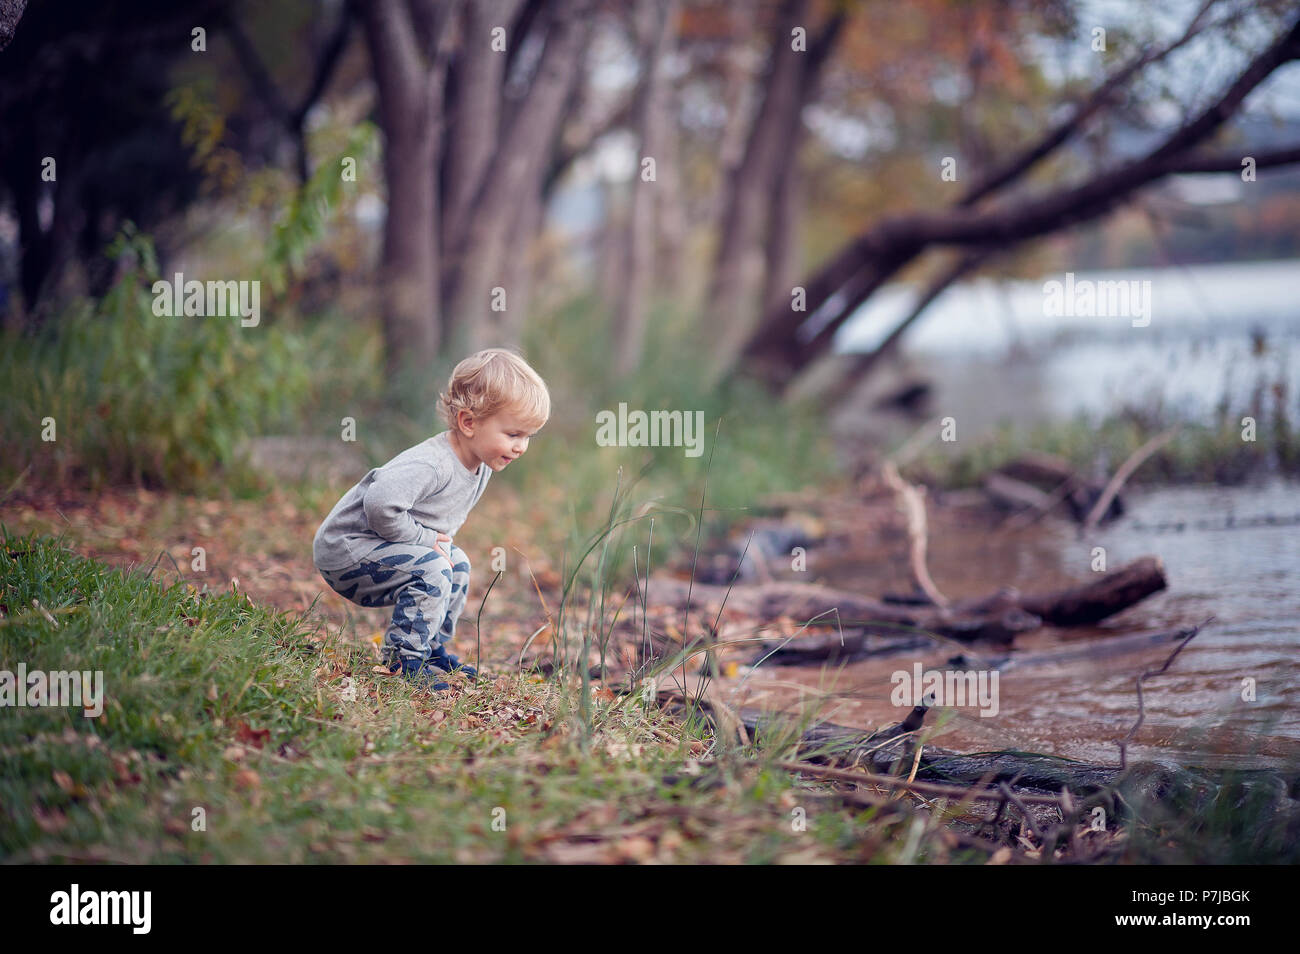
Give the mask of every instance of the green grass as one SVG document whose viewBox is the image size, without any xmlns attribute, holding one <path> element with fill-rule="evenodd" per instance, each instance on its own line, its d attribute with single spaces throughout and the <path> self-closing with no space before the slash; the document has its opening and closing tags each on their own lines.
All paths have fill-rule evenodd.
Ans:
<svg viewBox="0 0 1300 954">
<path fill-rule="evenodd" d="M 247 437 L 297 430 L 337 434 L 340 411 L 356 414 L 372 400 L 380 354 L 378 333 L 350 331 L 347 322 L 336 317 L 307 325 L 268 302 L 261 325 L 244 328 L 236 318 L 155 316 L 150 286 L 158 271 L 149 239 L 128 232 L 116 242 L 112 253 L 126 263 L 113 287 L 102 300 L 70 300 L 39 335 L 0 332 L 0 388 L 11 397 L 0 411 L 0 480 L 50 486 L 74 485 L 95 488 L 117 483 L 211 491 L 256 486 L 256 476 L 242 472 L 238 462 Z"/>
<path fill-rule="evenodd" d="M 1124 409 L 1098 421 L 1083 415 L 1024 427 L 1003 424 L 988 438 L 975 442 L 934 443 L 908 467 L 909 476 L 929 484 L 948 488 L 978 486 L 986 475 L 1030 450 L 1059 455 L 1087 475 L 1098 460 L 1108 461 L 1107 474 L 1112 473 L 1138 448 L 1164 430 L 1178 423 L 1179 433 L 1140 466 L 1131 479 L 1131 484 L 1217 483 L 1226 485 L 1239 484 L 1260 474 L 1272 472 L 1295 477 L 1300 476 L 1300 433 L 1290 424 L 1283 395 L 1271 408 L 1247 407 L 1234 414 L 1222 407 L 1213 422 L 1184 422 L 1167 413 Z M 1242 418 L 1248 415 L 1256 418 L 1255 440 L 1243 440 Z"/>
<path fill-rule="evenodd" d="M 802 786 L 785 773 L 722 762 L 716 767 L 717 789 L 696 784 L 682 771 L 693 740 L 698 753 L 714 743 L 703 722 L 677 727 L 633 698 L 595 704 L 587 732 L 576 723 L 577 694 L 559 683 L 512 676 L 445 700 L 421 694 L 399 681 L 374 678 L 368 653 L 286 616 L 252 606 L 239 594 L 197 595 L 181 582 L 165 585 L 140 572 L 125 574 L 72 554 L 53 540 L 6 536 L 0 562 L 4 609 L 1 670 L 102 670 L 107 700 L 100 719 L 69 708 L 13 708 L 0 719 L 0 853 L 6 861 L 208 862 L 511 861 L 545 858 L 546 844 L 567 826 L 593 827 L 616 846 L 618 829 L 660 819 L 677 860 L 704 860 L 714 851 L 738 861 L 768 860 L 802 850 L 854 859 L 862 849 L 851 814 L 795 834 L 780 793 L 796 796 Z M 330 676 L 348 671 L 357 682 L 356 702 L 345 699 Z M 206 813 L 206 831 L 193 830 L 196 807 Z M 664 745 L 664 725 L 680 740 Z M 504 809 L 505 831 L 491 827 Z"/>
<path fill-rule="evenodd" d="M 75 555 L 53 540 L 6 533 L 0 555 L 0 670 L 102 670 L 107 702 L 99 719 L 67 707 L 12 708 L 0 720 L 0 860 L 8 862 L 510 862 L 544 860 L 979 862 L 988 856 L 944 843 L 942 803 L 927 816 L 905 799 L 882 807 L 847 806 L 835 786 L 782 771 L 773 760 L 788 757 L 802 725 L 764 735 L 745 746 L 716 732 L 704 718 L 671 719 L 633 694 L 601 701 L 572 681 L 509 674 L 450 697 L 424 695 L 402 682 L 373 676 L 369 652 L 293 617 L 253 606 L 241 594 L 198 594 L 184 582 L 164 584 L 145 571 L 123 573 Z M 1277 786 L 1246 789 L 1230 780 L 1210 795 L 1177 789 L 1151 801 L 1135 784 L 1124 787 L 1129 837 L 1107 860 L 1229 862 L 1296 861 L 1295 812 L 1278 811 Z M 345 673 L 356 682 L 354 700 L 339 690 Z M 802 812 L 806 831 L 792 824 Z"/>
</svg>

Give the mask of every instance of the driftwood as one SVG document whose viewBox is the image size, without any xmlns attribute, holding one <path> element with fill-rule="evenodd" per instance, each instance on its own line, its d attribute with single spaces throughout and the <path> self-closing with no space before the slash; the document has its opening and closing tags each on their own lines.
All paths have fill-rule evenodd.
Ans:
<svg viewBox="0 0 1300 954">
<path fill-rule="evenodd" d="M 1138 602 L 1166 587 L 1163 564 L 1157 556 L 1145 556 L 1105 576 L 1093 583 L 1048 593 L 1022 596 L 1018 605 L 1027 612 L 1038 616 L 1045 622 L 1059 626 L 1081 625 L 1094 623 Z"/>
<path fill-rule="evenodd" d="M 934 643 L 927 637 L 885 639 L 873 636 L 859 629 L 846 629 L 841 633 L 823 634 L 782 641 L 757 652 L 751 664 L 798 666 L 854 662 L 909 650 L 930 648 Z M 1169 644 L 1186 634 L 1181 628 L 1152 632 L 1109 635 L 1084 641 L 1072 641 L 1069 645 L 1051 650 L 1003 652 L 995 654 L 967 652 L 954 654 L 948 661 L 952 666 L 1004 670 L 1054 665 L 1084 660 L 1097 660 Z"/>
<path fill-rule="evenodd" d="M 1157 450 L 1174 437 L 1179 429 L 1176 425 L 1146 442 L 1133 453 L 1121 466 L 1107 484 L 1099 498 L 1083 520 L 1080 535 L 1084 535 L 1094 529 L 1104 514 L 1108 512 L 1120 489 L 1143 462 Z"/>
<path fill-rule="evenodd" d="M 725 605 L 728 610 L 767 622 L 783 616 L 797 620 L 840 625 L 861 631 L 862 636 L 915 637 L 917 629 L 964 641 L 986 641 L 1009 645 L 1017 634 L 1038 628 L 1044 622 L 1063 625 L 1097 622 L 1166 587 L 1162 564 L 1157 557 L 1143 557 L 1086 585 L 1050 593 L 1022 595 L 1010 587 L 983 599 L 956 601 L 948 608 L 901 605 L 815 584 L 780 582 L 751 586 L 722 587 L 658 575 L 650 579 L 643 597 L 657 604 L 715 614 Z"/>
<path fill-rule="evenodd" d="M 1015 519 L 1022 523 L 1040 517 L 1065 501 L 1075 521 L 1082 523 L 1095 513 L 1094 521 L 1121 516 L 1125 509 L 1117 494 L 1118 485 L 1111 490 L 1100 482 L 1081 477 L 1066 460 L 1052 455 L 1029 451 L 985 477 L 984 490 L 995 502 L 1017 511 Z"/>
<path fill-rule="evenodd" d="M 1182 803 L 1189 814 L 1197 814 L 1213 801 L 1221 785 L 1231 784 L 1246 792 L 1257 790 L 1288 792 L 1300 782 L 1294 773 L 1263 769 L 1236 769 L 1177 768 L 1147 761 L 1126 766 L 1092 764 L 1059 757 L 1010 751 L 963 754 L 926 743 L 917 759 L 915 730 L 921 728 L 927 708 L 915 707 L 903 722 L 871 734 L 831 723 L 820 723 L 799 732 L 799 720 L 788 714 L 746 707 L 727 714 L 725 721 L 705 699 L 686 704 L 674 691 L 660 691 L 660 703 L 667 712 L 681 714 L 691 710 L 708 718 L 717 728 L 742 726 L 749 739 L 798 737 L 798 759 L 820 765 L 847 766 L 878 775 L 900 776 L 900 784 L 917 762 L 916 780 L 970 787 L 985 791 L 1007 785 L 1023 796 L 1026 791 L 1059 797 L 1064 789 L 1081 799 L 1080 808 L 1102 801 L 1113 819 L 1125 816 L 1135 798 L 1148 802 Z"/>
<path fill-rule="evenodd" d="M 893 460 L 886 462 L 882 469 L 882 474 L 885 484 L 891 488 L 899 499 L 900 506 L 906 516 L 909 540 L 910 563 L 914 579 L 921 590 L 932 603 L 941 608 L 947 608 L 950 602 L 938 589 L 930 575 L 926 561 L 927 537 L 927 523 L 924 491 L 902 479 Z"/>
<path fill-rule="evenodd" d="M 1060 758 L 1006 752 L 965 755 L 928 744 L 923 747 L 916 778 L 969 785 L 1010 781 L 1018 787 L 1059 794 L 1063 786 L 1075 794 L 1084 796 L 1114 785 L 1121 774 L 1119 767 L 1097 766 Z M 907 774 L 914 758 L 914 731 L 920 728 L 927 709 L 917 706 L 903 722 L 872 734 L 831 723 L 819 723 L 799 734 L 799 758 L 817 764 L 855 765 L 876 774 Z M 798 723 L 787 714 L 745 707 L 733 713 L 750 737 L 789 735 Z M 676 693 L 665 692 L 664 710 L 677 715 L 692 709 L 722 723 L 712 706 L 703 699 L 686 705 Z"/>
</svg>

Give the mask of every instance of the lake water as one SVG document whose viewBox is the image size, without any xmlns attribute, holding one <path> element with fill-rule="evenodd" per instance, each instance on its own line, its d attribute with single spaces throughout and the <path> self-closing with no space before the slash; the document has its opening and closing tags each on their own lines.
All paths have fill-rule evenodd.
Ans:
<svg viewBox="0 0 1300 954">
<path fill-rule="evenodd" d="M 1225 396 L 1232 411 L 1246 405 L 1258 388 L 1284 383 L 1292 406 L 1300 408 L 1300 263 L 1292 261 L 1077 273 L 1076 282 L 1150 282 L 1149 325 L 1135 328 L 1133 317 L 1047 316 L 1044 283 L 1064 280 L 1064 274 L 1051 274 L 1034 281 L 998 283 L 982 281 L 951 287 L 909 331 L 902 344 L 903 367 L 880 381 L 886 387 L 899 377 L 922 375 L 934 385 L 932 408 L 936 414 L 957 413 L 965 436 L 978 437 L 1002 421 L 1026 423 L 1084 413 L 1095 418 L 1128 405 L 1149 409 L 1159 406 L 1193 420 L 1210 418 Z M 837 353 L 870 350 L 910 309 L 916 290 L 901 286 L 885 288 L 842 328 L 834 343 Z"/>
<path fill-rule="evenodd" d="M 931 509 L 929 566 L 939 588 L 951 597 L 984 595 L 1005 584 L 1035 592 L 1089 581 L 1094 546 L 1104 547 L 1110 569 L 1143 555 L 1157 554 L 1166 566 L 1169 588 L 1097 626 L 1040 630 L 1018 638 L 1011 664 L 999 673 L 999 712 L 990 718 L 969 707 L 941 710 L 926 721 L 950 720 L 936 744 L 963 751 L 1014 748 L 1112 764 L 1138 714 L 1134 680 L 1143 670 L 1160 667 L 1174 647 L 1170 642 L 1108 653 L 1116 636 L 1174 630 L 1215 618 L 1185 649 L 1168 672 L 1145 683 L 1146 716 L 1129 758 L 1215 766 L 1300 766 L 1300 485 L 1274 480 L 1243 487 L 1200 486 L 1129 490 L 1125 518 L 1081 541 L 1073 524 L 1051 518 L 1014 532 L 997 532 L 984 516 Z M 1292 420 L 1300 420 L 1300 262 L 1077 274 L 1078 281 L 1150 281 L 1150 324 L 1137 328 L 1132 316 L 1051 318 L 1044 314 L 1044 282 L 1063 275 L 998 286 L 984 281 L 954 288 L 935 303 L 904 344 L 904 367 L 893 382 L 917 373 L 935 385 L 930 415 L 955 414 L 961 439 L 976 438 L 1003 420 L 1023 424 L 1084 413 L 1096 418 L 1127 405 L 1166 408 L 1193 420 L 1212 420 L 1225 396 L 1234 410 L 1246 404 L 1258 387 L 1285 384 Z M 764 666 L 717 686 L 733 703 L 783 708 L 812 705 L 828 720 L 869 729 L 897 722 L 902 714 L 890 701 L 893 673 L 913 666 L 944 668 L 952 647 L 824 668 Z M 911 590 L 905 561 L 865 548 L 809 555 L 809 578 L 866 594 Z M 837 351 L 870 349 L 910 309 L 911 290 L 887 289 L 839 333 Z M 892 431 L 860 402 L 841 414 L 837 427 L 845 443 L 911 433 L 918 420 L 895 420 Z M 1072 660 L 1050 661 L 1058 653 L 1076 653 Z"/>
<path fill-rule="evenodd" d="M 964 752 L 1011 748 L 1110 764 L 1118 763 L 1118 740 L 1127 734 L 1138 714 L 1134 679 L 1145 669 L 1159 669 L 1176 645 L 1169 641 L 1112 652 L 1118 641 L 1133 634 L 1168 632 L 1213 618 L 1164 673 L 1144 683 L 1145 720 L 1129 751 L 1130 759 L 1225 767 L 1300 766 L 1300 486 L 1276 480 L 1250 488 L 1180 487 L 1129 493 L 1126 518 L 1080 541 L 1072 524 L 1048 520 L 1013 532 L 999 532 L 986 513 L 931 508 L 930 570 L 938 586 L 950 598 L 982 596 L 1008 584 L 1030 593 L 1090 582 L 1094 546 L 1104 547 L 1110 570 L 1146 554 L 1158 555 L 1165 565 L 1169 588 L 1094 626 L 1043 629 L 1018 636 L 1009 665 L 1000 665 L 997 714 L 983 717 L 974 706 L 932 711 L 926 723 L 951 720 L 935 744 Z M 720 682 L 716 689 L 729 704 L 818 711 L 823 719 L 868 730 L 895 723 L 907 712 L 891 704 L 892 675 L 921 663 L 924 669 L 952 669 L 947 660 L 960 648 L 938 644 L 931 650 L 916 650 L 834 666 L 763 666 Z M 867 595 L 911 590 L 906 561 L 871 545 L 829 551 L 810 550 L 807 578 Z M 977 647 L 960 669 L 982 669 L 979 656 L 1004 657 L 1005 651 Z M 843 526 L 847 540 L 873 540 Z M 1074 658 L 1051 661 L 1064 652 Z"/>
</svg>

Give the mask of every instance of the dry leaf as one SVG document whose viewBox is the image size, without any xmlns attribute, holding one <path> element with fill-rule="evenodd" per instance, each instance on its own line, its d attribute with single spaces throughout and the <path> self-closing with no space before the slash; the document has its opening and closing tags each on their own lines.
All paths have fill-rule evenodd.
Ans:
<svg viewBox="0 0 1300 954">
<path fill-rule="evenodd" d="M 245 722 L 240 721 L 236 729 L 236 739 L 240 742 L 261 749 L 270 736 L 270 731 L 266 729 L 254 730 Z"/>
<path fill-rule="evenodd" d="M 75 781 L 65 772 L 56 769 L 53 773 L 53 779 L 60 789 L 76 798 L 80 798 L 85 797 L 88 793 L 84 785 Z"/>
</svg>

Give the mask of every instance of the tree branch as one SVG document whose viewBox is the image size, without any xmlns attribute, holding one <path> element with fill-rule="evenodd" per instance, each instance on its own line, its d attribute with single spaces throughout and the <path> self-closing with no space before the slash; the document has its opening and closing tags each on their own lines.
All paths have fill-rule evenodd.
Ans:
<svg viewBox="0 0 1300 954">
<path fill-rule="evenodd" d="M 870 283 L 877 286 L 931 244 L 1007 246 L 1102 216 L 1142 187 L 1188 163 L 1186 152 L 1207 139 L 1239 108 L 1243 100 L 1282 64 L 1300 56 L 1300 20 L 1248 65 L 1220 98 L 1146 155 L 1098 175 L 1078 185 L 992 211 L 979 211 L 960 205 L 940 213 L 925 213 L 888 217 L 853 240 L 807 283 L 807 301 L 814 311 L 869 268 Z M 796 336 L 804 315 L 779 308 L 768 314 L 759 333 L 752 337 L 744 352 L 778 385 L 785 385 L 797 370 L 828 347 L 836 331 L 850 313 L 842 308 L 809 341 L 801 343 Z"/>
<path fill-rule="evenodd" d="M 1069 118 L 1050 130 L 1040 139 L 983 176 L 964 194 L 957 204 L 961 206 L 971 206 L 1020 177 L 1072 138 L 1095 113 L 1109 102 L 1114 93 L 1142 69 L 1166 57 L 1189 42 L 1207 27 L 1201 20 L 1217 0 L 1205 0 L 1182 35 L 1175 41 L 1159 49 L 1147 48 L 1098 87 L 1077 107 Z M 1215 24 L 1222 27 L 1240 17 L 1245 7 Z"/>
</svg>

